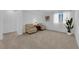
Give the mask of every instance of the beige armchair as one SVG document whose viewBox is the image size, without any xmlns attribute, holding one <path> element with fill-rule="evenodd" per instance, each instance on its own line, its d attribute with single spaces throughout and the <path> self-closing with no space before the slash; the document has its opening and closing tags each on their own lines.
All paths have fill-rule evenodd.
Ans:
<svg viewBox="0 0 79 59">
<path fill-rule="evenodd" d="M 32 24 L 26 24 L 25 27 L 25 32 L 29 33 L 33 33 L 37 32 L 37 28 Z"/>
</svg>

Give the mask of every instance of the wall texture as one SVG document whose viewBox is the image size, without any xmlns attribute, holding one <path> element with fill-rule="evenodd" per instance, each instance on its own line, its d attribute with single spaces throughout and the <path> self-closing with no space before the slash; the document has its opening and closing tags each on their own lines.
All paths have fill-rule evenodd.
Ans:
<svg viewBox="0 0 79 59">
<path fill-rule="evenodd" d="M 23 14 L 23 19 L 24 17 L 23 22 L 25 24 L 29 24 L 33 23 L 33 20 L 36 19 L 40 24 L 40 22 L 44 22 L 43 13 L 44 15 L 44 13 L 37 11 L 24 11 Z"/>
<path fill-rule="evenodd" d="M 61 32 L 67 32 L 67 31 L 63 23 L 55 24 L 54 21 L 54 14 L 58 13 L 58 11 L 53 13 L 47 14 L 45 15 L 50 15 L 50 20 L 46 22 L 46 26 L 48 30 L 53 30 Z M 72 14 L 74 12 L 69 11 L 65 12 L 67 11 L 63 11 L 65 14 L 64 18 L 65 20 L 67 16 L 73 17 Z M 70 15 L 67 13 L 70 12 Z"/>
<path fill-rule="evenodd" d="M 23 16 L 24 20 L 23 18 L 23 23 L 26 24 L 32 23 L 33 21 L 33 19 L 37 19 L 39 23 L 43 23 L 46 27 L 48 30 L 53 30 L 61 32 L 66 32 L 66 29 L 63 23 L 58 24 L 54 24 L 53 20 L 54 22 L 54 14 L 60 12 L 60 11 L 48 12 L 44 11 L 46 12 L 34 11 L 24 11 Z M 73 12 L 71 11 L 61 11 L 64 12 L 65 14 L 64 19 L 66 19 L 65 15 L 66 16 L 70 16 L 69 15 L 72 17 L 73 17 Z M 49 21 L 45 21 L 45 16 L 50 16 L 50 17 Z M 72 12 L 70 14 L 67 14 L 67 12 Z"/>
<path fill-rule="evenodd" d="M 22 11 L 18 11 L 16 17 L 16 21 L 17 19 L 16 24 L 16 30 L 18 35 L 21 35 L 23 32 L 23 12 Z"/>
<path fill-rule="evenodd" d="M 16 17 L 16 13 L 13 11 L 4 11 L 4 24 L 3 22 L 4 26 L 4 33 L 12 32 L 16 31 L 16 20 L 17 22 Z"/>
<path fill-rule="evenodd" d="M 57 11 L 53 12 L 39 11 L 5 11 L 4 16 L 4 33 L 12 32 L 16 31 L 18 31 L 16 32 L 20 34 L 22 31 L 22 29 L 23 25 L 28 24 L 34 23 L 33 22 L 35 18 L 39 23 L 43 23 L 47 28 L 49 30 L 53 30 L 62 32 L 66 32 L 66 28 L 65 28 L 64 24 L 60 23 L 61 24 L 55 24 L 53 23 L 54 17 L 53 17 L 55 13 L 59 12 Z M 45 16 L 50 16 L 50 17 L 49 21 L 45 21 Z M 67 12 L 65 11 L 64 11 L 62 12 Z M 72 13 L 71 15 L 73 15 Z"/>
<path fill-rule="evenodd" d="M 17 31 L 18 35 L 21 31 L 22 29 L 22 22 L 23 20 L 22 15 L 23 17 L 22 11 L 17 11 L 8 10 L 4 11 L 3 15 L 4 13 L 4 20 L 3 18 L 4 22 L 3 21 L 4 26 L 3 29 L 4 33 L 13 32 Z"/>
<path fill-rule="evenodd" d="M 75 11 L 75 25 L 74 23 L 75 30 L 74 28 L 75 32 L 75 37 L 77 41 L 78 45 L 79 48 L 79 11 Z"/>
<path fill-rule="evenodd" d="M 3 18 L 4 14 L 3 16 L 3 11 L 0 11 L 0 40 L 4 39 L 3 38 Z"/>
</svg>

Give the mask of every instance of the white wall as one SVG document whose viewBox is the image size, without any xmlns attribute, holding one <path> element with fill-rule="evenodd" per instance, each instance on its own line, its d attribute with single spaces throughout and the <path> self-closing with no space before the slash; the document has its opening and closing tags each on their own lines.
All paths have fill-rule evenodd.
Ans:
<svg viewBox="0 0 79 59">
<path fill-rule="evenodd" d="M 75 37 L 77 41 L 78 46 L 79 48 L 79 11 L 75 11 L 75 25 L 74 23 L 75 31 Z"/>
<path fill-rule="evenodd" d="M 65 27 L 62 23 L 60 24 L 54 24 L 53 21 L 53 16 L 55 12 L 48 12 L 44 11 L 46 12 L 40 11 L 31 11 L 33 10 L 29 11 L 12 11 L 8 10 L 10 11 L 6 11 L 2 14 L 4 14 L 4 26 L 3 30 L 4 28 L 4 33 L 12 32 L 17 31 L 18 34 L 22 34 L 23 29 L 23 25 L 28 24 L 34 23 L 32 22 L 34 21 L 32 20 L 37 19 L 39 23 L 42 23 L 46 26 L 48 30 L 53 30 L 62 32 L 66 32 L 66 28 Z M 50 20 L 46 22 L 44 17 L 46 16 L 50 16 Z M 58 11 L 57 10 L 57 12 L 58 12 Z"/>
<path fill-rule="evenodd" d="M 16 24 L 16 30 L 18 35 L 21 35 L 23 32 L 23 12 L 22 11 L 18 11 L 16 17 L 16 21 L 17 19 Z"/>
<path fill-rule="evenodd" d="M 15 11 L 11 10 L 8 10 L 4 11 L 4 20 L 3 25 L 4 23 L 4 29 L 3 27 L 4 31 L 3 29 L 4 33 L 15 32 L 15 31 L 19 34 L 21 34 L 22 28 L 22 19 L 23 21 L 22 14 L 23 16 L 22 11 Z"/>
<path fill-rule="evenodd" d="M 49 12 L 44 11 L 46 12 L 34 11 L 24 11 L 23 16 L 24 16 L 24 20 L 23 23 L 26 24 L 32 23 L 34 18 L 36 18 L 38 21 L 39 22 L 43 23 L 46 27 L 48 30 L 53 30 L 61 32 L 67 32 L 67 30 L 63 23 L 57 24 L 55 24 L 53 23 L 54 17 L 53 17 L 55 13 L 61 12 L 59 11 Z M 73 12 L 69 11 L 61 11 L 64 12 L 65 12 L 65 15 L 68 16 L 70 15 L 68 14 L 67 13 L 68 12 L 72 12 L 70 14 L 71 18 L 73 14 Z M 50 20 L 49 21 L 45 21 L 45 17 L 44 19 L 45 16 L 50 16 Z M 65 18 L 66 18 L 66 17 L 65 16 Z"/>
<path fill-rule="evenodd" d="M 4 39 L 3 38 L 3 11 L 0 11 L 0 40 Z"/>
<path fill-rule="evenodd" d="M 46 21 L 46 26 L 48 30 L 53 30 L 61 32 L 67 32 L 67 30 L 64 24 L 63 23 L 55 24 L 54 21 L 54 14 L 57 13 L 58 13 L 58 11 L 50 14 L 45 14 L 50 16 L 50 19 L 47 23 Z M 66 19 L 65 15 L 66 16 L 68 16 L 72 17 L 72 13 L 71 11 L 70 15 L 66 13 L 69 11 L 65 12 L 67 11 L 63 12 L 65 13 L 64 19 Z"/>
<path fill-rule="evenodd" d="M 3 24 L 4 22 L 3 30 L 4 28 L 3 32 L 6 33 L 13 32 L 17 31 L 18 34 L 22 34 L 23 29 L 23 25 L 27 24 L 30 23 L 28 24 L 32 23 L 33 23 L 33 19 L 37 18 L 35 19 L 37 19 L 39 23 L 41 23 L 45 24 L 44 13 L 43 12 L 33 11 L 15 11 L 9 10 L 5 10 L 3 14 L 4 14 L 4 20 Z"/>
<path fill-rule="evenodd" d="M 23 16 L 24 16 L 24 20 L 23 23 L 25 24 L 29 24 L 33 23 L 33 20 L 36 19 L 39 23 L 43 23 L 44 21 L 43 15 L 44 13 L 37 11 L 24 11 Z"/>
<path fill-rule="evenodd" d="M 4 11 L 4 24 L 3 22 L 4 26 L 4 33 L 12 32 L 16 31 L 16 14 L 12 11 Z"/>
</svg>

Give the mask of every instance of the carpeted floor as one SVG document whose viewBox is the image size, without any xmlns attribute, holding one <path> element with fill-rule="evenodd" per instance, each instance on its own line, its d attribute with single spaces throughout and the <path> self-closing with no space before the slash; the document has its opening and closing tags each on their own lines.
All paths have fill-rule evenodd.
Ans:
<svg viewBox="0 0 79 59">
<path fill-rule="evenodd" d="M 73 49 L 78 48 L 77 45 L 76 41 L 73 35 L 71 36 L 66 35 L 68 34 L 53 31 L 49 31 L 45 30 L 46 31 L 40 31 L 36 33 L 32 34 L 25 34 L 18 36 L 17 37 L 16 33 L 12 33 L 6 34 L 4 35 L 4 39 L 0 41 L 0 48 L 13 49 Z"/>
</svg>

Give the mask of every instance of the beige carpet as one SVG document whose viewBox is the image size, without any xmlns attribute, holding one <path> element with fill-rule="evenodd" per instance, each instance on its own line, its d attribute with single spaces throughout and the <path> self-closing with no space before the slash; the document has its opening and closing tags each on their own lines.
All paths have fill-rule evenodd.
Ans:
<svg viewBox="0 0 79 59">
<path fill-rule="evenodd" d="M 12 33 L 6 34 L 5 33 L 4 38 L 1 42 L 0 40 L 0 48 L 4 48 L 8 49 L 6 48 L 11 49 L 16 49 L 14 48 L 18 49 L 22 49 L 20 48 L 24 49 L 22 48 L 31 49 L 53 49 L 53 48 L 55 49 L 60 48 L 58 49 L 63 49 L 67 48 L 65 49 L 72 48 L 78 48 L 77 45 L 76 41 L 73 35 L 71 36 L 66 35 L 68 34 L 58 32 L 50 31 L 44 30 L 46 31 L 40 31 L 36 33 L 32 34 L 28 35 L 30 34 L 25 34 L 18 36 L 17 37 L 16 33 Z"/>
</svg>

